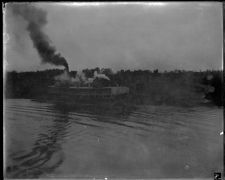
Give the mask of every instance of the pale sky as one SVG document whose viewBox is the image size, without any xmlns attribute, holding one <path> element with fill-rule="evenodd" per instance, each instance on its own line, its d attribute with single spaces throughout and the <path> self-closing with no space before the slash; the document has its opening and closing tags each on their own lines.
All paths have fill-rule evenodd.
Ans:
<svg viewBox="0 0 225 180">
<path fill-rule="evenodd" d="M 47 18 L 48 22 L 43 31 L 49 38 L 58 51 L 67 59 L 70 70 L 80 70 L 86 68 L 91 68 L 100 67 L 111 68 L 116 71 L 122 69 L 148 69 L 171 70 L 178 69 L 193 70 L 222 69 L 222 43 L 223 39 L 222 26 L 222 3 L 216 2 L 191 2 L 183 3 L 179 2 L 155 3 L 138 3 L 128 4 L 124 3 L 114 4 L 108 2 L 104 4 L 99 3 L 95 4 L 65 3 L 37 3 L 34 5 L 47 11 Z M 37 52 L 33 45 L 26 28 L 26 22 L 20 17 L 16 17 L 11 13 L 10 8 L 6 8 L 5 19 L 5 37 L 4 35 L 5 60 L 6 70 L 27 71 L 33 71 L 58 67 L 52 65 L 42 64 Z"/>
</svg>

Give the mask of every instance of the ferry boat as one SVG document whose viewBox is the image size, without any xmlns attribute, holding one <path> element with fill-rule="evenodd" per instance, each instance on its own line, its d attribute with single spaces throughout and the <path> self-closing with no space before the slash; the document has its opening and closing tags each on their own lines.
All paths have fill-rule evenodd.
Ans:
<svg viewBox="0 0 225 180">
<path fill-rule="evenodd" d="M 64 86 L 49 86 L 48 90 L 48 94 L 51 98 L 55 99 L 59 99 L 67 101 L 75 101 L 84 102 L 88 101 L 89 102 L 98 101 L 96 102 L 107 100 L 122 99 L 120 98 L 126 97 L 129 93 L 129 88 L 127 87 L 120 87 L 122 86 L 116 87 L 80 87 L 68 86 L 70 87 Z"/>
</svg>

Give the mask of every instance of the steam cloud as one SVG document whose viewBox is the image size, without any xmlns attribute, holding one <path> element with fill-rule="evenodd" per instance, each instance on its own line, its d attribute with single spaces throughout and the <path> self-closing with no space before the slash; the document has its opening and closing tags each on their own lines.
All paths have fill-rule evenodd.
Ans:
<svg viewBox="0 0 225 180">
<path fill-rule="evenodd" d="M 91 78 L 86 77 L 85 73 L 81 71 L 78 71 L 75 78 L 70 76 L 69 72 L 68 71 L 64 71 L 63 73 L 55 77 L 55 80 L 58 81 L 58 84 L 64 84 L 66 83 L 72 85 L 75 83 L 78 83 L 80 85 L 91 85 L 97 77 L 97 79 L 105 79 L 109 81 L 110 81 L 109 77 L 108 77 L 104 74 L 100 73 L 99 75 L 97 71 L 94 72 L 94 76 Z"/>
<path fill-rule="evenodd" d="M 54 65 L 61 66 L 61 65 L 65 67 L 68 72 L 69 70 L 68 63 L 64 57 L 62 57 L 60 53 L 57 53 L 55 47 L 50 45 L 50 41 L 46 34 L 42 31 L 43 25 L 44 27 L 47 23 L 47 12 L 41 9 L 35 7 L 29 4 L 13 4 L 12 7 L 12 12 L 16 15 L 18 15 L 28 22 L 27 30 L 28 30 L 31 39 L 35 48 L 37 49 L 38 53 L 41 58 L 43 63 L 49 63 Z"/>
<path fill-rule="evenodd" d="M 103 79 L 110 80 L 105 74 L 98 74 L 96 70 L 94 73 L 94 77 L 97 78 Z"/>
</svg>

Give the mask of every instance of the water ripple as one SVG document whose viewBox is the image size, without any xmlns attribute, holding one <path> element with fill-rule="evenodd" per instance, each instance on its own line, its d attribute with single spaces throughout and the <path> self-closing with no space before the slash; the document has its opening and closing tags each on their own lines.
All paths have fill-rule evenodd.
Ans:
<svg viewBox="0 0 225 180">
<path fill-rule="evenodd" d="M 163 168 L 170 166 L 170 163 L 176 164 L 177 170 L 189 177 L 194 170 L 187 171 L 181 168 L 188 162 L 193 167 L 199 167 L 200 163 L 204 162 L 202 171 L 209 171 L 212 166 L 216 164 L 216 160 L 212 154 L 218 154 L 220 145 L 219 144 L 220 140 L 218 134 L 222 125 L 222 111 L 218 109 L 212 109 L 205 107 L 185 108 L 161 106 L 140 106 L 124 113 L 116 113 L 112 108 L 105 111 L 106 107 L 102 110 L 98 107 L 91 107 L 90 105 L 82 107 L 68 108 L 48 103 L 41 103 L 28 100 L 9 100 L 5 105 L 5 125 L 7 129 L 7 158 L 6 174 L 8 178 L 34 178 L 47 177 L 51 174 L 59 174 L 63 172 L 75 173 L 74 177 L 90 174 L 98 176 L 98 173 L 109 174 L 113 177 L 129 169 L 129 173 L 137 173 L 139 166 L 141 174 L 147 173 L 141 169 L 148 167 L 152 170 L 154 175 L 162 173 L 168 177 L 173 175 Z M 172 157 L 177 154 L 176 162 Z M 159 172 L 153 170 L 161 168 Z"/>
</svg>

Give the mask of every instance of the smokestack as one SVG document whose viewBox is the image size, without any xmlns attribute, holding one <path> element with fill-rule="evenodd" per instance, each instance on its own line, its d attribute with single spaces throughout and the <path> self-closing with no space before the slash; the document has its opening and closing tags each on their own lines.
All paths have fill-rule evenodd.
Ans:
<svg viewBox="0 0 225 180">
<path fill-rule="evenodd" d="M 43 63 L 47 63 L 52 64 L 58 66 L 64 66 L 69 73 L 69 69 L 68 64 L 65 58 L 61 56 L 61 54 L 56 52 L 56 50 L 54 46 L 50 45 L 50 41 L 46 34 L 42 31 L 43 26 L 47 25 L 47 20 L 46 15 L 47 17 L 47 12 L 39 8 L 37 8 L 29 4 L 13 4 L 11 5 L 12 9 L 12 12 L 16 15 L 18 15 L 28 22 L 27 30 L 33 43 L 33 44 L 37 51 Z"/>
</svg>

